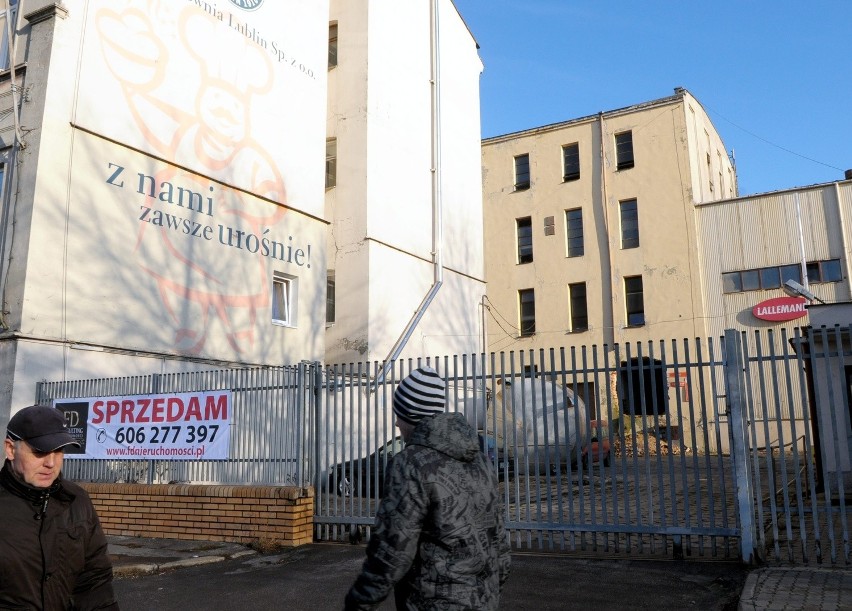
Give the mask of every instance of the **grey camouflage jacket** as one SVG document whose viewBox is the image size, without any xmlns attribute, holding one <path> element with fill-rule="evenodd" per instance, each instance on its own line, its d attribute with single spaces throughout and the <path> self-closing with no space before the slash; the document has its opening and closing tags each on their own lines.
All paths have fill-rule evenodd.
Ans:
<svg viewBox="0 0 852 611">
<path fill-rule="evenodd" d="M 394 588 L 397 610 L 497 610 L 501 589 L 509 574 L 510 557 L 495 473 L 480 450 L 477 435 L 462 414 L 445 413 L 423 420 L 414 431 L 406 447 L 390 461 L 385 481 L 385 494 L 378 508 L 376 522 L 367 550 L 367 558 L 359 576 L 347 594 L 345 605 L 346 610 L 375 609 Z"/>
</svg>

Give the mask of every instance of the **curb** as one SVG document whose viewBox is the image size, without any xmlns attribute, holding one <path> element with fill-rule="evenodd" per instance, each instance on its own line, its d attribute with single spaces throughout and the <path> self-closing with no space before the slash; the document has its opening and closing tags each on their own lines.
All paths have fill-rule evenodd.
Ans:
<svg viewBox="0 0 852 611">
<path fill-rule="evenodd" d="M 253 550 L 243 550 L 227 555 L 200 556 L 175 560 L 161 563 L 150 563 L 122 564 L 113 567 L 113 573 L 115 577 L 129 576 L 143 574 L 149 574 L 174 569 L 211 564 L 227 560 L 240 558 L 258 554 Z"/>
<path fill-rule="evenodd" d="M 739 600 L 738 611 L 756 611 L 769 608 L 818 609 L 829 611 L 837 611 L 850 608 L 848 603 L 849 595 L 852 590 L 852 572 L 847 568 L 833 568 L 775 567 L 756 570 L 748 574 Z"/>
</svg>

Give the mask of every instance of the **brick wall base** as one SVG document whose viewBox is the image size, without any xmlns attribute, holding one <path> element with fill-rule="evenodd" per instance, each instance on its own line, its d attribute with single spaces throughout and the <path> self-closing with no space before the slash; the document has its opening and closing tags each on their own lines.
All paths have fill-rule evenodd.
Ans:
<svg viewBox="0 0 852 611">
<path fill-rule="evenodd" d="M 113 483 L 79 483 L 89 494 L 98 513 L 104 530 L 107 535 L 236 542 L 244 544 L 259 543 L 294 547 L 312 542 L 313 530 L 314 496 L 312 488 L 264 486 L 198 485 L 153 485 Z"/>
</svg>

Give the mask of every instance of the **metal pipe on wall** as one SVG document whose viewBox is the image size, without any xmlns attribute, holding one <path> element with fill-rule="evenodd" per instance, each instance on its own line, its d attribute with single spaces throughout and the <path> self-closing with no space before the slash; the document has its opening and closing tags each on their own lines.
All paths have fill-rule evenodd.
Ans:
<svg viewBox="0 0 852 611">
<path fill-rule="evenodd" d="M 6 185 L 11 185 L 13 178 L 17 180 L 17 151 L 26 148 L 20 124 L 18 89 L 15 67 L 17 55 L 16 40 L 19 20 L 23 1 L 19 0 L 15 14 L 15 23 L 12 25 L 11 4 L 9 0 L 5 0 L 4 5 L 6 13 L 6 29 L 12 101 L 12 111 L 14 126 L 14 144 L 10 158 L 9 169 L 9 175 L 2 177 Z M 5 255 L 6 249 L 6 237 L 10 227 L 10 218 L 12 230 L 14 232 L 14 215 L 10 212 L 13 202 L 17 204 L 17 191 L 13 194 L 10 189 L 2 188 L 1 192 L 4 200 L 0 217 L 0 329 L 8 330 L 9 326 L 6 320 L 5 304 L 7 269 L 11 259 L 11 245 L 8 261 Z"/>
<path fill-rule="evenodd" d="M 850 255 L 849 244 L 847 238 L 847 221 L 841 197 L 839 182 L 834 181 L 834 190 L 838 211 L 840 227 L 840 233 L 842 248 L 844 255 L 842 259 L 845 269 L 846 285 L 848 292 L 847 299 L 852 299 L 852 262 L 850 262 Z"/>
<path fill-rule="evenodd" d="M 608 294 L 602 295 L 603 320 L 609 322 L 609 329 L 603 328 L 604 343 L 612 346 L 615 342 L 615 311 L 613 305 L 613 280 L 612 275 L 613 267 L 608 208 L 606 181 L 605 129 L 603 112 L 599 112 L 600 144 L 600 170 L 601 192 L 601 206 L 605 228 L 606 264 L 607 268 L 601 279 L 601 288 L 608 287 Z"/>
<path fill-rule="evenodd" d="M 431 72 L 430 76 L 431 92 L 431 113 L 432 209 L 432 253 L 434 269 L 434 279 L 433 284 L 389 354 L 381 371 L 377 377 L 376 383 L 380 384 L 404 348 L 443 283 L 442 244 L 443 237 L 442 224 L 442 203 L 440 174 L 441 162 L 440 91 L 439 0 L 431 0 L 430 13 Z"/>
</svg>

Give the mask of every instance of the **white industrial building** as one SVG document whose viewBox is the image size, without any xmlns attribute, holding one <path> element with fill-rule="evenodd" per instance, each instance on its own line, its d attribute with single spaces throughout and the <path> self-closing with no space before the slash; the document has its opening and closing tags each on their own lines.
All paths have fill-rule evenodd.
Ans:
<svg viewBox="0 0 852 611">
<path fill-rule="evenodd" d="M 399 3 L 388 0 L 314 0 L 239 2 L 157 2 L 142 0 L 19 0 L 3 11 L 5 68 L 0 74 L 2 190 L 0 205 L 0 420 L 34 400 L 36 382 L 114 377 L 314 361 L 384 359 L 404 335 L 411 340 L 396 351 L 402 356 L 472 351 L 480 334 L 475 309 L 484 289 L 479 152 L 478 86 L 481 67 L 474 40 L 450 0 Z"/>
</svg>

